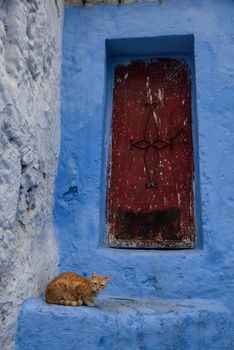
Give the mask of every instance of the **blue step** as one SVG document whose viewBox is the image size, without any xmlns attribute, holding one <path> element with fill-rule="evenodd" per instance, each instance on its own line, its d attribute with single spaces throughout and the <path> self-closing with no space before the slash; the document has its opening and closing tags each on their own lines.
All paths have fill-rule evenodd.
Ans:
<svg viewBox="0 0 234 350">
<path fill-rule="evenodd" d="M 230 332 L 229 324 L 230 314 L 226 307 L 214 301 L 204 300 L 176 300 L 146 299 L 134 299 L 112 298 L 97 299 L 97 306 L 92 308 L 86 307 L 72 307 L 46 304 L 44 300 L 39 298 L 30 298 L 23 303 L 18 322 L 18 328 L 16 340 L 16 350 L 95 350 L 99 349 L 106 350 L 204 350 L 232 350 L 229 340 Z"/>
</svg>

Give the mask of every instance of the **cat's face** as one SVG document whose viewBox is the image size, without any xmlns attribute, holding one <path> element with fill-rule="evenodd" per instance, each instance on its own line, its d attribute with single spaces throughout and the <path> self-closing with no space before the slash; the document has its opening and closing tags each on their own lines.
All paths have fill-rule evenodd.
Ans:
<svg viewBox="0 0 234 350">
<path fill-rule="evenodd" d="M 93 272 L 91 280 L 91 288 L 92 292 L 99 293 L 105 288 L 108 281 L 111 277 L 112 276 L 97 276 L 96 273 Z"/>
</svg>

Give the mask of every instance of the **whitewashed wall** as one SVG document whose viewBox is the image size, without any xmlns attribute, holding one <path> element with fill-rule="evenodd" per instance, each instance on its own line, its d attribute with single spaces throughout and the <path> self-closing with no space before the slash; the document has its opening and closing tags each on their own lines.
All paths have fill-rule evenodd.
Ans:
<svg viewBox="0 0 234 350">
<path fill-rule="evenodd" d="M 37 295 L 43 292 L 48 280 L 56 273 L 58 264 L 58 256 L 53 224 L 53 194 L 59 149 L 60 131 L 60 86 L 61 64 L 61 43 L 63 19 L 63 0 L 0 0 L 0 350 L 7 350 L 13 348 L 16 323 L 19 306 L 22 300 L 29 296 Z"/>
</svg>

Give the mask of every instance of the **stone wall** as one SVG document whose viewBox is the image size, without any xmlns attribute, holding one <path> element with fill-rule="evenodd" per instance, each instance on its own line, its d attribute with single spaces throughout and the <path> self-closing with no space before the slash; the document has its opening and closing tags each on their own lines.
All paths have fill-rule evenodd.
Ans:
<svg viewBox="0 0 234 350">
<path fill-rule="evenodd" d="M 60 135 L 59 128 L 61 56 L 61 42 L 63 18 L 63 0 L 0 0 L 0 277 L 0 315 L 1 319 L 0 334 L 0 350 L 7 350 L 13 347 L 17 315 L 21 301 L 31 295 L 37 295 L 42 293 L 48 280 L 56 273 L 58 264 L 58 255 L 52 220 L 54 179 L 56 174 Z"/>
</svg>

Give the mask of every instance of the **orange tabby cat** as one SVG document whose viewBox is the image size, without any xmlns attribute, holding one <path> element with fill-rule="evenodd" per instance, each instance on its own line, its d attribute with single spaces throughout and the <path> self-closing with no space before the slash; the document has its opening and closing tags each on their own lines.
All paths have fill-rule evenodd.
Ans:
<svg viewBox="0 0 234 350">
<path fill-rule="evenodd" d="M 90 306 L 95 306 L 94 301 L 98 294 L 105 288 L 108 281 L 111 277 L 109 276 L 97 276 L 95 272 L 92 273 L 92 277 L 89 279 L 83 277 L 73 272 L 66 272 L 61 274 L 54 279 L 48 284 L 45 295 L 47 303 L 74 306 L 79 306 L 83 304 Z"/>
</svg>

